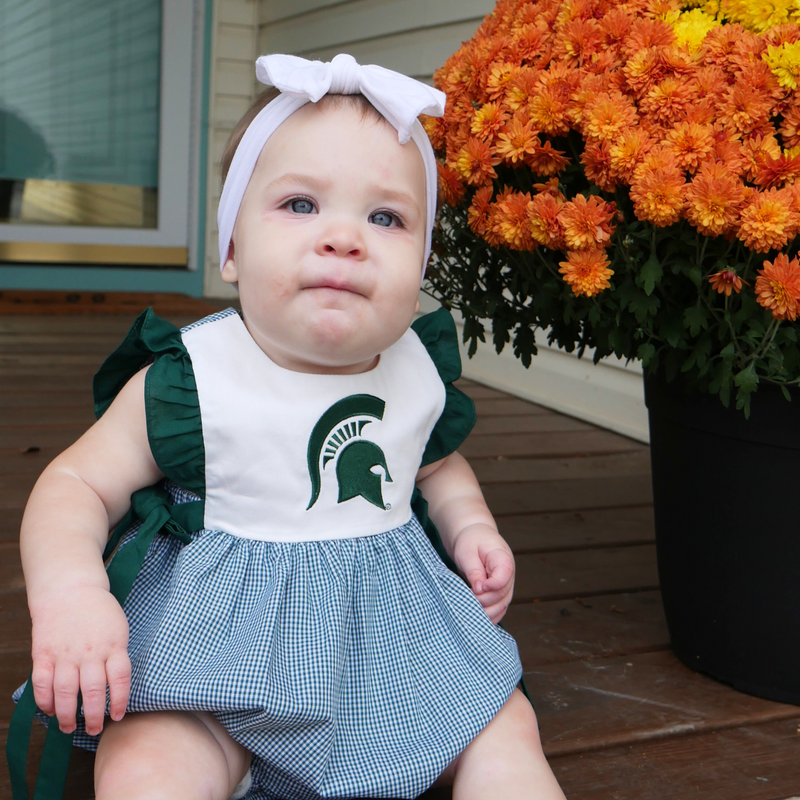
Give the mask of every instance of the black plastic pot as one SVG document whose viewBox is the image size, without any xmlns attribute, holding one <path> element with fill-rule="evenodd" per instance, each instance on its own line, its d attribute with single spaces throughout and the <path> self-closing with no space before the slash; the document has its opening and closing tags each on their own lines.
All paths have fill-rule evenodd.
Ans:
<svg viewBox="0 0 800 800">
<path fill-rule="evenodd" d="M 739 690 L 768 699 L 800 705 L 800 395 L 789 403 L 775 386 L 762 384 L 753 397 L 750 419 L 732 408 L 725 409 L 715 395 L 685 393 L 682 387 L 651 376 L 645 377 L 645 395 L 649 413 L 657 554 L 662 596 L 674 654 L 688 667 L 728 683 Z"/>
</svg>

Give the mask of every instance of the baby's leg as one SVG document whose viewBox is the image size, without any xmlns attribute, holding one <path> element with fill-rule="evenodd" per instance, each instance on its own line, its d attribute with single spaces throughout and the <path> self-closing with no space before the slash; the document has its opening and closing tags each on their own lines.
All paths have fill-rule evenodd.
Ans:
<svg viewBox="0 0 800 800">
<path fill-rule="evenodd" d="M 108 720 L 99 744 L 95 766 L 95 782 L 96 800 L 196 800 L 227 800 L 249 769 L 250 753 L 232 739 L 225 729 L 210 713 L 203 712 L 164 711 L 129 714 L 118 723 Z"/>
<path fill-rule="evenodd" d="M 518 688 L 494 718 L 465 749 L 441 778 L 445 779 L 453 774 L 453 800 L 470 800 L 474 798 L 501 797 L 505 800 L 566 800 L 546 760 L 541 747 L 535 715 L 530 704 Z"/>
</svg>

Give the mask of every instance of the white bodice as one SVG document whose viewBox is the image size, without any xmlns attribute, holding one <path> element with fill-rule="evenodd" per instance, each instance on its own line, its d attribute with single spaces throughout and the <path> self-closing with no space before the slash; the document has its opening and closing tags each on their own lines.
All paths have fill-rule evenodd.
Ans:
<svg viewBox="0 0 800 800">
<path fill-rule="evenodd" d="M 445 405 L 445 388 L 428 353 L 412 329 L 383 354 L 374 370 L 356 375 L 316 375 L 285 370 L 269 359 L 253 340 L 238 313 L 230 311 L 183 331 L 182 338 L 191 359 L 197 385 L 205 451 L 205 528 L 224 531 L 236 536 L 267 541 L 311 541 L 374 535 L 405 524 L 411 517 L 410 500 L 426 443 Z"/>
</svg>

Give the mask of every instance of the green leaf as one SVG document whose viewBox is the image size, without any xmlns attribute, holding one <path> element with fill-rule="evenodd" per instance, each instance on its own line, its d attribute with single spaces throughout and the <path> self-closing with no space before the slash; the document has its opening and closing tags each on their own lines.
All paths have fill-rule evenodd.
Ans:
<svg viewBox="0 0 800 800">
<path fill-rule="evenodd" d="M 781 383 L 780 387 L 783 395 L 787 401 L 791 402 L 792 398 L 787 386 Z"/>
<path fill-rule="evenodd" d="M 756 390 L 758 383 L 758 376 L 756 372 L 756 366 L 753 360 L 745 368 L 737 373 L 734 377 L 734 383 L 739 389 L 741 394 L 746 393 L 748 394 Z"/>
<path fill-rule="evenodd" d="M 639 346 L 637 353 L 638 357 L 641 361 L 643 366 L 647 367 L 656 354 L 656 348 L 649 342 Z"/>
<path fill-rule="evenodd" d="M 663 276 L 663 270 L 657 256 L 653 253 L 641 268 L 637 282 L 644 288 L 645 293 L 649 296 L 653 293 L 657 284 Z"/>
<path fill-rule="evenodd" d="M 701 306 L 694 306 L 685 310 L 684 315 L 684 323 L 689 332 L 692 337 L 697 337 L 702 329 L 707 329 L 708 325 L 708 314 L 705 308 Z"/>
</svg>

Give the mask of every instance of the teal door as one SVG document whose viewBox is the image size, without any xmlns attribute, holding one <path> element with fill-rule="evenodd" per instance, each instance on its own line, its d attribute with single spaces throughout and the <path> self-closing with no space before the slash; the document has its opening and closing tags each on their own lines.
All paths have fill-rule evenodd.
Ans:
<svg viewBox="0 0 800 800">
<path fill-rule="evenodd" d="M 207 94 L 206 19 L 210 10 L 194 0 L 2 0 L 0 10 L 0 288 L 19 288 L 175 290 L 197 295 L 202 292 L 202 219 L 190 209 L 205 209 L 199 198 L 204 191 L 205 111 Z"/>
</svg>

